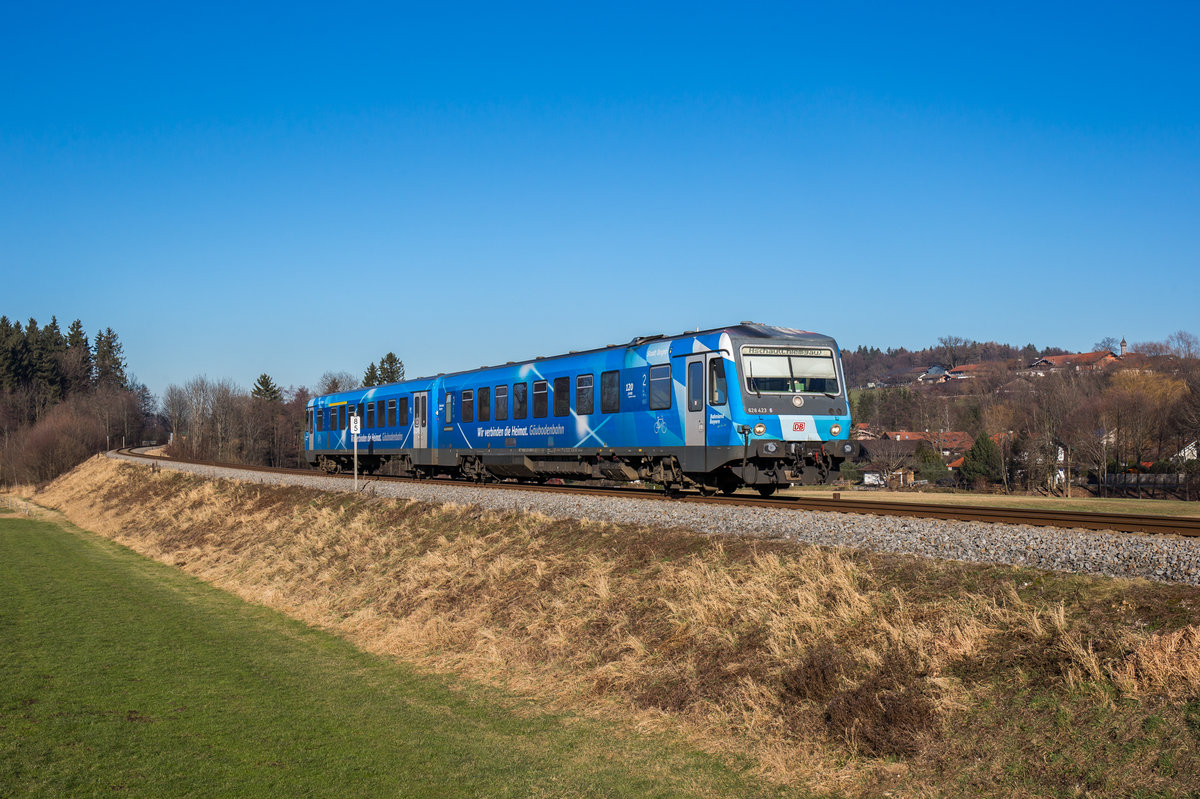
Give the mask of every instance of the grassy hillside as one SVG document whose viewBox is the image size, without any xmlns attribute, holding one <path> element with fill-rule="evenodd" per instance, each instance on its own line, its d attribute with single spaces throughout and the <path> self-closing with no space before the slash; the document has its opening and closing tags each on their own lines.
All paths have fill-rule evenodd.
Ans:
<svg viewBox="0 0 1200 799">
<path fill-rule="evenodd" d="M 777 541 L 703 537 L 687 531 L 643 528 L 225 482 L 94 459 L 39 494 L 37 501 L 61 508 L 77 522 L 230 591 L 346 637 L 363 648 L 438 671 L 462 674 L 530 697 L 549 709 L 571 708 L 640 729 L 681 731 L 703 749 L 754 762 L 762 774 L 781 784 L 853 795 L 1129 796 L 1188 795 L 1200 791 L 1200 589 L 828 550 Z"/>
<path fill-rule="evenodd" d="M 466 683 L 423 675 L 263 608 L 246 604 L 185 575 L 84 533 L 47 522 L 0 517 L 0 795 L 9 796 L 416 796 L 445 797 L 776 795 L 709 759 L 668 743 L 559 715 L 533 713 L 528 705 Z"/>
</svg>

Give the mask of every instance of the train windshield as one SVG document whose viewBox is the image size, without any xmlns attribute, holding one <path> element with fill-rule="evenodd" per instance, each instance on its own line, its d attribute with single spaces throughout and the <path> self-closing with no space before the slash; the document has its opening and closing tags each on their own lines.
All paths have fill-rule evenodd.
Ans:
<svg viewBox="0 0 1200 799">
<path fill-rule="evenodd" d="M 832 350 L 817 348 L 803 348 L 746 346 L 742 350 L 743 371 L 747 390 L 755 394 L 776 394 L 819 393 L 835 395 L 839 393 L 836 367 Z"/>
</svg>

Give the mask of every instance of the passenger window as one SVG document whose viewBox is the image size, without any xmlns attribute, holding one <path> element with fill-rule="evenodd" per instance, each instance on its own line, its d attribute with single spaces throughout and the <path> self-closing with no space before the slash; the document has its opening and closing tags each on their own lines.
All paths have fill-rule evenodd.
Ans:
<svg viewBox="0 0 1200 799">
<path fill-rule="evenodd" d="M 513 409 L 513 420 L 525 419 L 527 415 L 527 404 L 528 384 L 524 383 L 518 383 L 513 385 L 513 393 L 512 397 Z"/>
<path fill-rule="evenodd" d="M 474 394 L 473 390 L 462 390 L 461 413 L 461 422 L 474 422 Z"/>
<path fill-rule="evenodd" d="M 533 385 L 533 418 L 545 418 L 548 414 L 548 385 L 547 381 L 535 381 Z"/>
<path fill-rule="evenodd" d="M 725 405 L 727 401 L 727 388 L 724 358 L 714 358 L 710 361 L 709 372 L 709 404 L 715 406 Z"/>
<path fill-rule="evenodd" d="M 376 423 L 378 427 L 384 427 L 386 420 L 386 401 L 382 400 L 378 400 L 376 403 Z"/>
<path fill-rule="evenodd" d="M 339 417 L 339 421 L 338 430 L 344 430 L 348 428 L 348 421 L 347 417 L 348 411 L 348 406 L 344 404 L 339 407 L 338 415 Z"/>
<path fill-rule="evenodd" d="M 566 416 L 570 414 L 570 377 L 560 377 L 554 379 L 553 383 L 554 401 L 554 416 Z"/>
<path fill-rule="evenodd" d="M 365 428 L 375 428 L 375 403 L 369 403 L 366 408 Z"/>
<path fill-rule="evenodd" d="M 316 409 L 315 412 L 316 432 L 323 432 L 325 427 L 325 413 L 324 409 Z"/>
<path fill-rule="evenodd" d="M 576 412 L 580 415 L 591 415 L 594 411 L 593 375 L 589 374 L 579 375 L 576 380 Z"/>
<path fill-rule="evenodd" d="M 386 404 L 386 417 L 385 426 L 392 427 L 396 425 L 396 416 L 397 400 L 388 400 Z"/>
<path fill-rule="evenodd" d="M 702 409 L 704 400 L 703 383 L 703 364 L 699 360 L 688 365 L 687 377 L 688 383 L 687 389 L 688 393 L 688 411 L 698 411 Z"/>
<path fill-rule="evenodd" d="M 397 410 L 396 414 L 397 424 L 402 427 L 409 425 L 409 397 L 406 396 L 401 398 L 397 402 Z"/>
<path fill-rule="evenodd" d="M 491 418 L 491 389 L 486 387 L 478 389 L 478 420 L 481 422 L 488 422 Z"/>
<path fill-rule="evenodd" d="M 497 421 L 505 421 L 508 417 L 508 394 L 509 390 L 507 385 L 495 386 L 495 410 L 494 419 Z"/>
<path fill-rule="evenodd" d="M 651 410 L 669 409 L 671 405 L 672 384 L 671 375 L 671 368 L 669 364 L 651 366 L 649 370 L 649 383 L 650 393 L 649 406 Z"/>
<path fill-rule="evenodd" d="M 601 373 L 601 413 L 614 413 L 620 411 L 620 375 L 618 370 Z"/>
</svg>

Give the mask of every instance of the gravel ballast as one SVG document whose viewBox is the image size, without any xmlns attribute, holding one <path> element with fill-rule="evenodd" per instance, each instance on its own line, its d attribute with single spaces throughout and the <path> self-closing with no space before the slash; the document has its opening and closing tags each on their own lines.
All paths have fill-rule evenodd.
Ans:
<svg viewBox="0 0 1200 799">
<path fill-rule="evenodd" d="M 1167 536 L 958 521 L 729 506 L 687 504 L 664 499 L 621 498 L 446 485 L 435 482 L 407 483 L 359 478 L 359 488 L 381 497 L 408 498 L 428 502 L 479 506 L 502 511 L 520 510 L 560 518 L 585 518 L 620 523 L 685 528 L 708 534 L 734 534 L 787 539 L 813 544 L 984 563 L 1012 565 L 1068 572 L 1147 579 L 1200 585 L 1200 539 Z M 266 484 L 307 486 L 326 491 L 350 492 L 351 482 L 318 474 L 304 475 L 257 472 L 158 460 L 160 466 L 212 478 L 223 478 Z M 143 460 L 113 453 L 111 457 L 147 463 Z"/>
</svg>

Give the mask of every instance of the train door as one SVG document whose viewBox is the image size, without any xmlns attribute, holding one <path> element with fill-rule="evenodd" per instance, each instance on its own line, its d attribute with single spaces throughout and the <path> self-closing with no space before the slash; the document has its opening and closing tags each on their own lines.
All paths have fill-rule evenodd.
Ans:
<svg viewBox="0 0 1200 799">
<path fill-rule="evenodd" d="M 705 454 L 706 434 L 706 418 L 705 385 L 706 355 L 701 354 L 687 357 L 685 364 L 685 405 L 683 413 L 684 439 L 686 450 L 685 470 L 690 471 L 706 471 L 707 467 Z"/>
<path fill-rule="evenodd" d="M 428 447 L 428 392 L 418 392 L 413 395 L 413 447 L 421 449 Z"/>
</svg>

